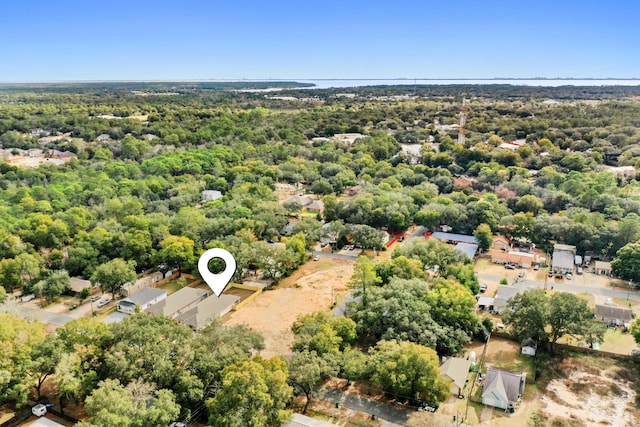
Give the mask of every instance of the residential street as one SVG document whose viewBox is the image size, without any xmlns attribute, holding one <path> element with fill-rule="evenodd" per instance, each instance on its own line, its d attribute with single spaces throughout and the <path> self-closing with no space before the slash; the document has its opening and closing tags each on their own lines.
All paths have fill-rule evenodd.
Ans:
<svg viewBox="0 0 640 427">
<path fill-rule="evenodd" d="M 324 387 L 319 390 L 317 394 L 318 398 L 335 404 L 337 402 L 346 408 L 372 415 L 374 415 L 382 421 L 382 426 L 387 426 L 392 427 L 405 425 L 410 415 L 411 411 L 398 408 L 388 405 L 351 393 L 347 393 L 335 388 Z"/>
<path fill-rule="evenodd" d="M 584 280 L 580 284 L 581 280 L 575 277 L 571 281 L 567 280 L 561 283 L 550 280 L 548 284 L 549 288 L 554 287 L 554 290 L 576 293 L 585 293 L 602 296 L 606 298 L 619 298 L 626 299 L 628 297 L 633 300 L 640 300 L 640 293 L 634 290 L 628 291 L 620 289 L 605 288 L 597 284 L 587 284 Z M 530 280 L 526 278 L 514 282 L 514 279 L 509 279 L 509 283 L 518 286 L 535 286 L 544 289 L 545 283 L 540 281 Z M 486 281 L 491 281 L 498 282 L 506 276 L 502 275 L 495 275 L 491 274 L 477 273 L 478 278 L 481 282 Z"/>
</svg>

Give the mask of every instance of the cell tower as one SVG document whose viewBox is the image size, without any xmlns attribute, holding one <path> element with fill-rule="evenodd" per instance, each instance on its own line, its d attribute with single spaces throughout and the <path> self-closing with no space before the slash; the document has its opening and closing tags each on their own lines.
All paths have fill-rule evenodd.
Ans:
<svg viewBox="0 0 640 427">
<path fill-rule="evenodd" d="M 464 128 L 466 123 L 467 110 L 466 107 L 466 99 L 467 98 L 463 97 L 461 109 L 460 114 L 459 135 L 458 136 L 458 144 L 464 146 L 465 142 L 465 132 Z"/>
</svg>

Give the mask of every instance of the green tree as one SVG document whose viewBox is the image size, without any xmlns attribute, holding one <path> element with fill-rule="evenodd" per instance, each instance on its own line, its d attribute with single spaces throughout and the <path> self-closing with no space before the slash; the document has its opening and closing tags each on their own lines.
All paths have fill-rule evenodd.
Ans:
<svg viewBox="0 0 640 427">
<path fill-rule="evenodd" d="M 533 195 L 527 194 L 518 199 L 516 203 L 516 208 L 519 212 L 523 212 L 525 213 L 529 212 L 536 216 L 542 210 L 544 206 L 541 200 L 537 197 Z"/>
<path fill-rule="evenodd" d="M 35 284 L 33 290 L 36 295 L 40 297 L 44 297 L 47 303 L 51 303 L 57 297 L 61 295 L 70 288 L 70 280 L 68 272 L 65 270 L 53 271 L 44 279 Z"/>
<path fill-rule="evenodd" d="M 8 292 L 13 293 L 14 289 L 18 289 L 22 286 L 21 271 L 21 264 L 15 259 L 9 258 L 0 260 L 0 281 Z"/>
<path fill-rule="evenodd" d="M 293 351 L 314 351 L 321 356 L 327 353 L 338 353 L 355 340 L 356 336 L 356 324 L 351 319 L 345 318 L 336 318 L 329 312 L 320 311 L 315 313 L 301 316 L 292 326 L 292 330 L 295 336 L 293 347 Z"/>
<path fill-rule="evenodd" d="M 121 385 L 117 379 L 108 379 L 101 382 L 98 386 L 86 400 L 85 409 L 89 417 L 89 421 L 76 424 L 80 427 L 103 427 L 120 426 L 127 427 L 167 425 L 180 414 L 180 406 L 176 403 L 174 394 L 169 390 L 156 390 L 155 385 L 138 380 L 130 383 L 126 386 Z"/>
<path fill-rule="evenodd" d="M 503 314 L 502 319 L 520 339 L 530 338 L 538 342 L 547 344 L 551 351 L 554 351 L 557 340 L 564 335 L 587 336 L 592 340 L 600 342 L 603 338 L 604 330 L 596 326 L 594 319 L 594 313 L 585 300 L 574 294 L 563 292 L 554 294 L 550 297 L 544 290 L 534 290 L 517 294 L 507 302 L 507 307 Z"/>
<path fill-rule="evenodd" d="M 389 341 L 382 340 L 370 352 L 369 362 L 374 373 L 372 377 L 373 381 L 381 385 L 385 391 L 403 397 L 425 401 L 431 403 L 438 403 L 444 401 L 449 395 L 449 384 L 445 379 L 440 377 L 438 355 L 433 349 L 409 342 L 397 341 L 393 340 Z"/>
<path fill-rule="evenodd" d="M 302 413 L 306 413 L 308 407 L 315 391 L 322 381 L 336 375 L 338 371 L 339 363 L 335 356 L 327 354 L 323 357 L 318 355 L 315 351 L 310 352 L 305 351 L 301 352 L 294 352 L 293 356 L 288 360 L 289 380 L 291 384 L 297 387 L 304 392 L 307 399 Z"/>
<path fill-rule="evenodd" d="M 363 305 L 367 305 L 367 288 L 382 283 L 382 279 L 376 275 L 375 265 L 368 257 L 361 255 L 356 260 L 354 267 L 354 273 L 351 279 L 351 285 L 355 290 L 354 295 L 357 296 L 362 295 L 363 301 Z"/>
<path fill-rule="evenodd" d="M 14 402 L 20 407 L 26 404 L 29 396 L 29 389 L 31 385 L 29 371 L 33 366 L 33 357 L 36 346 L 45 339 L 44 325 L 37 323 L 30 323 L 7 314 L 0 312 L 0 346 L 1 350 L 0 355 L 0 400 L 4 402 Z"/>
<path fill-rule="evenodd" d="M 493 234 L 491 229 L 489 225 L 483 223 L 479 225 L 476 229 L 473 234 L 477 240 L 482 251 L 486 251 L 490 249 L 492 245 L 493 241 Z"/>
<path fill-rule="evenodd" d="M 368 364 L 368 357 L 363 353 L 357 349 L 353 348 L 347 348 L 342 354 L 342 363 L 341 376 L 347 379 L 349 384 L 354 381 L 369 377 L 370 371 Z"/>
<path fill-rule="evenodd" d="M 187 237 L 181 236 L 170 235 L 160 242 L 160 249 L 156 254 L 156 261 L 159 263 L 166 263 L 170 265 L 177 265 L 179 270 L 179 275 L 181 275 L 182 269 L 187 266 L 191 266 L 195 262 L 194 247 L 194 241 Z"/>
<path fill-rule="evenodd" d="M 113 297 L 115 298 L 115 292 L 119 291 L 125 283 L 136 281 L 137 276 L 135 270 L 135 261 L 125 261 L 119 257 L 104 264 L 99 265 L 95 270 L 90 279 L 93 285 L 101 286 L 102 292 L 111 292 Z"/>
<path fill-rule="evenodd" d="M 56 335 L 48 335 L 44 340 L 40 342 L 34 347 L 32 355 L 32 362 L 28 370 L 29 377 L 35 382 L 34 386 L 38 401 L 41 397 L 41 388 L 47 378 L 54 373 L 63 353 L 63 343 Z"/>
<path fill-rule="evenodd" d="M 213 399 L 206 402 L 210 415 L 209 424 L 213 426 L 225 427 L 264 426 L 280 426 L 287 422 L 291 415 L 291 411 L 285 408 L 292 396 L 292 389 L 287 383 L 288 372 L 286 368 L 286 364 L 282 359 L 274 358 L 266 360 L 257 355 L 252 359 L 239 362 L 226 367 L 222 372 L 222 379 L 221 388 Z"/>
<path fill-rule="evenodd" d="M 630 280 L 636 282 L 640 282 L 640 243 L 628 243 L 617 251 L 615 259 L 611 262 L 612 272 L 615 275 L 625 280 Z"/>
<path fill-rule="evenodd" d="M 203 383 L 191 368 L 194 358 L 192 347 L 194 337 L 192 332 L 187 326 L 176 324 L 173 319 L 160 315 L 151 315 L 141 313 L 130 317 L 111 327 L 112 336 L 109 341 L 109 348 L 104 355 L 103 370 L 113 378 L 117 378 L 125 384 L 138 379 L 154 384 L 160 389 L 172 390 L 180 404 L 192 405 L 199 401 L 204 395 Z"/>
</svg>

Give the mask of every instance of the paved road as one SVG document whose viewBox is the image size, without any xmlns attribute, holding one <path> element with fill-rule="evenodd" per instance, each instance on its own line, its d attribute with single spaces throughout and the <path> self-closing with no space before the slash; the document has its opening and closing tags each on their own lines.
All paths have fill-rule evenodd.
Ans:
<svg viewBox="0 0 640 427">
<path fill-rule="evenodd" d="M 605 288 L 597 284 L 590 285 L 583 281 L 581 284 L 579 280 L 570 281 L 566 280 L 561 283 L 550 280 L 548 284 L 549 289 L 552 285 L 555 290 L 576 293 L 584 293 L 602 296 L 609 298 L 620 298 L 625 299 L 628 297 L 633 300 L 640 300 L 640 293 L 634 290 L 628 291 L 619 289 Z M 528 279 L 526 276 L 522 279 L 516 280 L 510 277 L 508 282 L 516 286 L 544 288 L 546 283 Z M 506 276 L 502 275 L 496 275 L 481 273 L 476 273 L 480 281 L 493 281 L 498 282 Z"/>
<path fill-rule="evenodd" d="M 321 388 L 317 394 L 317 398 L 334 403 L 338 402 L 343 406 L 349 409 L 372 415 L 374 415 L 381 420 L 381 425 L 392 427 L 405 425 L 412 411 L 398 408 L 387 405 L 374 400 L 368 399 L 362 396 L 351 393 L 346 393 L 334 388 Z"/>
<path fill-rule="evenodd" d="M 314 256 L 319 254 L 320 258 L 327 257 L 325 258 L 341 259 L 349 261 L 355 261 L 359 255 L 359 251 L 355 250 L 348 254 L 334 253 L 319 251 L 310 251 Z"/>
</svg>

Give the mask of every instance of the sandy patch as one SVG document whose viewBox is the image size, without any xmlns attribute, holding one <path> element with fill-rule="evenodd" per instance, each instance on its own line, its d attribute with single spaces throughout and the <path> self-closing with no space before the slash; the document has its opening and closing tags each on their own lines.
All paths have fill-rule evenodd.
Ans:
<svg viewBox="0 0 640 427">
<path fill-rule="evenodd" d="M 347 290 L 347 285 L 353 273 L 353 263 L 349 261 L 326 258 L 318 262 L 311 261 L 306 263 L 290 277 L 284 280 L 272 290 L 266 290 L 246 306 L 231 314 L 225 322 L 229 326 L 245 324 L 265 337 L 265 349 L 260 353 L 265 357 L 279 356 L 290 354 L 293 337 L 291 326 L 300 315 L 311 313 L 320 310 L 330 309 L 334 301 Z"/>
<path fill-rule="evenodd" d="M 571 372 L 566 378 L 552 380 L 548 385 L 546 391 L 540 400 L 540 411 L 550 418 L 562 418 L 580 422 L 584 425 L 617 426 L 636 426 L 639 422 L 633 413 L 636 394 L 628 380 L 620 378 L 616 373 L 622 368 L 613 366 L 603 371 L 593 370 L 588 372 L 578 371 Z"/>
</svg>

